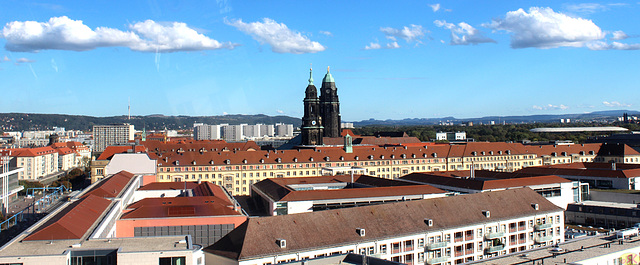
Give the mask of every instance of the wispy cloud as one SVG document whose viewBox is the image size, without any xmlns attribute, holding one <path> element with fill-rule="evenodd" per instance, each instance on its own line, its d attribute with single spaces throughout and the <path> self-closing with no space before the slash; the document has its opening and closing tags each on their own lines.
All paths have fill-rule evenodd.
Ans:
<svg viewBox="0 0 640 265">
<path fill-rule="evenodd" d="M 405 26 L 399 29 L 388 27 L 383 27 L 379 30 L 384 33 L 386 38 L 394 41 L 398 38 L 404 39 L 407 42 L 420 42 L 420 39 L 422 39 L 427 31 L 420 25 L 411 24 L 409 27 Z"/>
<path fill-rule="evenodd" d="M 603 101 L 602 104 L 607 107 L 630 107 L 633 105 L 631 104 L 621 103 L 617 101 Z"/>
<path fill-rule="evenodd" d="M 432 8 L 433 12 L 436 12 L 440 10 L 441 6 L 439 3 L 435 3 L 437 4 L 430 4 L 429 6 Z"/>
<path fill-rule="evenodd" d="M 445 28 L 451 30 L 451 38 L 450 45 L 467 45 L 471 44 L 476 45 L 482 43 L 496 43 L 496 41 L 490 38 L 484 36 L 481 31 L 478 30 L 472 26 L 464 22 L 461 22 L 457 25 L 447 22 L 443 20 L 435 20 L 434 23 L 436 26 Z"/>
<path fill-rule="evenodd" d="M 640 50 L 640 44 L 636 43 L 632 44 L 623 43 L 619 42 L 614 42 L 616 41 L 609 43 L 602 41 L 594 41 L 596 42 L 591 42 L 587 44 L 587 47 L 592 50 Z"/>
<path fill-rule="evenodd" d="M 578 4 L 568 4 L 564 6 L 567 11 L 571 13 L 578 14 L 587 15 L 608 10 L 610 7 L 614 7 L 627 6 L 627 3 L 610 3 L 606 4 L 592 3 L 580 3 Z"/>
<path fill-rule="evenodd" d="M 275 111 L 279 114 L 283 114 L 286 113 L 282 110 L 277 110 Z"/>
<path fill-rule="evenodd" d="M 319 33 L 327 36 L 333 36 L 333 34 L 331 32 L 327 31 L 319 31 Z"/>
<path fill-rule="evenodd" d="M 16 60 L 16 63 L 33 63 L 37 61 L 26 58 L 22 57 L 24 58 L 20 58 Z"/>
<path fill-rule="evenodd" d="M 572 17 L 565 14 L 556 12 L 550 8 L 531 7 L 528 12 L 522 9 L 508 12 L 504 19 L 499 18 L 493 19 L 491 23 L 483 24 L 484 26 L 497 31 L 501 30 L 512 34 L 511 39 L 511 48 L 536 48 L 581 47 L 590 42 L 605 38 L 605 33 L 590 20 L 577 17 Z"/>
<path fill-rule="evenodd" d="M 225 21 L 226 24 L 230 25 L 251 36 L 260 43 L 262 44 L 266 43 L 271 46 L 272 50 L 277 53 L 290 53 L 297 54 L 323 52 L 326 48 L 318 42 L 312 41 L 307 37 L 302 35 L 301 33 L 290 29 L 284 23 L 280 23 L 268 18 L 264 18 L 262 22 L 257 22 L 245 23 L 240 19 L 229 21 Z"/>
<path fill-rule="evenodd" d="M 1 60 L 0 58 L 0 62 L 5 62 L 12 61 L 5 55 Z"/>
<path fill-rule="evenodd" d="M 621 40 L 629 38 L 629 37 L 625 32 L 618 30 L 620 31 L 614 31 L 612 34 L 611 40 Z"/>
<path fill-rule="evenodd" d="M 372 42 L 363 49 L 367 50 L 383 49 L 396 49 L 401 47 L 398 43 L 394 41 L 395 42 L 388 43 L 383 46 L 382 44 Z"/>
<path fill-rule="evenodd" d="M 547 105 L 537 106 L 539 105 L 534 105 L 533 104 L 532 109 L 537 110 L 565 110 L 569 108 L 568 106 L 562 104 L 558 105 L 548 104 Z"/>
<path fill-rule="evenodd" d="M 126 47 L 134 51 L 147 52 L 169 52 L 210 50 L 227 48 L 231 49 L 237 44 L 227 43 L 221 43 L 202 34 L 180 22 L 170 22 L 162 23 L 151 20 L 130 24 L 128 31 L 105 27 L 98 27 L 94 30 L 85 25 L 82 20 L 72 20 L 65 16 L 50 18 L 48 22 L 25 21 L 15 21 L 7 23 L 2 31 L 2 35 L 6 40 L 5 48 L 10 51 L 23 52 L 34 52 L 51 49 L 57 50 L 85 51 L 103 47 Z"/>
</svg>

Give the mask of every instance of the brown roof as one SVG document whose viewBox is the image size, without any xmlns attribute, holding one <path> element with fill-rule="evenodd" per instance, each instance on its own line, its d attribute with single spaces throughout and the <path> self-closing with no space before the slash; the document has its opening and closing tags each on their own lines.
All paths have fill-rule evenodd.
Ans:
<svg viewBox="0 0 640 265">
<path fill-rule="evenodd" d="M 203 182 L 193 189 L 193 192 L 194 196 L 213 196 L 218 198 L 222 201 L 229 204 L 232 204 L 231 200 L 226 192 L 221 187 L 211 183 L 212 182 Z"/>
<path fill-rule="evenodd" d="M 524 145 L 524 149 L 529 153 L 534 153 L 540 156 L 546 155 L 547 156 L 566 156 L 570 156 L 573 154 L 586 155 L 593 154 L 593 155 L 597 154 L 602 144 L 598 143 L 589 143 L 587 144 L 581 144 L 559 145 Z"/>
<path fill-rule="evenodd" d="M 396 237 L 459 227 L 491 221 L 492 222 L 526 216 L 562 211 L 563 210 L 528 188 L 506 190 L 413 201 L 323 211 L 290 215 L 250 218 L 240 226 L 212 245 L 204 249 L 204 251 L 236 260 L 244 260 L 260 257 L 293 253 L 321 248 Z M 286 239 L 286 248 L 280 248 L 277 244 L 278 239 Z M 367 236 L 361 237 L 357 232 L 357 228 L 364 228 Z M 433 226 L 429 227 L 423 222 L 427 218 L 433 220 Z M 539 204 L 539 210 L 535 210 L 531 205 L 533 203 Z M 487 218 L 482 212 L 487 210 L 492 214 Z"/>
<path fill-rule="evenodd" d="M 201 217 L 237 215 L 242 215 L 233 209 L 233 205 L 226 201 L 217 197 L 211 196 L 198 196 L 196 197 L 176 197 L 154 198 L 146 198 L 132 204 L 127 207 L 128 211 L 122 215 L 121 219 L 159 218 L 178 217 Z"/>
<path fill-rule="evenodd" d="M 185 189 L 185 187 L 190 190 L 193 189 L 199 185 L 197 182 L 152 182 L 141 187 L 137 190 L 181 190 Z"/>
<path fill-rule="evenodd" d="M 572 181 L 556 176 L 542 176 L 524 177 L 520 176 L 516 173 L 503 173 L 503 175 L 510 174 L 514 176 L 513 178 L 497 179 L 489 179 L 479 178 L 476 174 L 476 178 L 469 178 L 469 170 L 464 174 L 465 171 L 460 171 L 456 172 L 450 172 L 450 174 L 437 172 L 431 173 L 413 173 L 402 177 L 399 179 L 414 181 L 427 184 L 448 186 L 481 191 L 531 186 L 547 184 L 562 183 L 570 182 Z"/>
<path fill-rule="evenodd" d="M 83 236 L 109 206 L 112 201 L 93 195 L 89 195 L 81 198 L 64 209 L 34 231 L 31 235 L 27 236 L 24 240 L 52 240 L 75 239 L 81 239 Z"/>
<path fill-rule="evenodd" d="M 615 143 L 604 143 L 597 153 L 599 157 L 600 156 L 615 156 L 636 155 L 640 155 L 638 151 L 631 147 L 625 144 Z"/>
<path fill-rule="evenodd" d="M 97 184 L 92 189 L 85 193 L 82 197 L 86 197 L 90 195 L 95 195 L 99 197 L 108 198 L 114 198 L 118 196 L 128 184 L 130 180 L 134 177 L 134 174 L 126 171 L 121 171 L 103 180 Z"/>
<path fill-rule="evenodd" d="M 600 177 L 609 178 L 625 178 L 640 177 L 640 168 L 630 169 L 617 170 L 605 169 L 593 169 L 571 168 L 556 167 L 552 166 L 546 167 L 532 167 L 524 168 L 518 171 L 525 174 L 538 175 L 547 175 L 570 176 Z"/>
</svg>

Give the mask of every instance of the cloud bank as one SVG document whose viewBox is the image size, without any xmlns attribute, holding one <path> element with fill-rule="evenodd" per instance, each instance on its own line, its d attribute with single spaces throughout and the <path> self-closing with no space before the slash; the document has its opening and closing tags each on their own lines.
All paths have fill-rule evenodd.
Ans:
<svg viewBox="0 0 640 265">
<path fill-rule="evenodd" d="M 85 51 L 103 47 L 126 47 L 134 51 L 147 52 L 170 52 L 189 51 L 212 50 L 226 48 L 231 49 L 237 45 L 230 43 L 221 43 L 195 31 L 184 23 L 179 22 L 159 23 L 152 20 L 130 24 L 128 31 L 105 27 L 98 27 L 94 30 L 85 25 L 82 20 L 72 20 L 65 16 L 50 18 L 48 22 L 25 21 L 15 21 L 7 23 L 2 30 L 2 35 L 6 40 L 5 48 L 10 51 L 19 52 L 34 52 L 51 49 L 56 50 Z"/>
</svg>

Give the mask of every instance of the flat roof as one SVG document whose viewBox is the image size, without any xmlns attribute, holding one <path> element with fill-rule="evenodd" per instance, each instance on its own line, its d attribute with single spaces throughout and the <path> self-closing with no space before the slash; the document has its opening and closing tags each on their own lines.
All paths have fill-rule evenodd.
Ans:
<svg viewBox="0 0 640 265">
<path fill-rule="evenodd" d="M 119 253 L 129 252 L 166 251 L 177 250 L 187 250 L 187 244 L 178 242 L 185 240 L 185 236 L 158 236 L 154 237 L 113 238 L 107 239 L 73 240 L 33 241 L 16 241 L 0 251 L 1 258 L 10 257 L 42 256 L 45 255 L 61 255 L 67 250 L 75 251 L 101 249 L 119 249 Z M 80 244 L 80 247 L 71 247 L 76 244 Z"/>
<path fill-rule="evenodd" d="M 606 207 L 619 208 L 634 209 L 638 209 L 637 204 L 623 203 L 614 202 L 596 201 L 583 201 L 580 203 L 573 203 L 570 205 L 576 205 L 595 206 Z"/>
<path fill-rule="evenodd" d="M 624 244 L 620 245 L 617 239 L 612 241 L 607 239 L 610 236 L 605 235 L 593 236 L 580 238 L 559 244 L 563 251 L 556 253 L 555 258 L 551 250 L 553 246 L 544 247 L 528 251 L 519 252 L 512 254 L 474 262 L 467 264 L 539 264 L 544 257 L 544 264 L 570 264 L 588 259 L 593 258 L 636 247 L 640 247 L 640 240 L 629 241 L 625 239 Z M 607 248 L 602 245 L 606 243 L 611 243 Z M 585 251 L 580 251 L 583 246 Z"/>
</svg>

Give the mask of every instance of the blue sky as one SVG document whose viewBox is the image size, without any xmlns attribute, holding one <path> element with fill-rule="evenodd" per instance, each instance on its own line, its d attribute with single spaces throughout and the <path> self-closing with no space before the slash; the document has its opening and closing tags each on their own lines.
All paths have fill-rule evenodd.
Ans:
<svg viewBox="0 0 640 265">
<path fill-rule="evenodd" d="M 223 1 L 23 1 L 3 0 L 0 14 L 0 83 L 0 112 L 55 113 L 100 116 L 125 115 L 130 101 L 132 115 L 157 114 L 203 116 L 229 114 L 256 114 L 302 116 L 302 101 L 311 63 L 317 86 L 329 67 L 339 90 L 342 120 L 425 118 L 452 116 L 459 118 L 489 116 L 577 113 L 616 109 L 637 109 L 640 79 L 640 2 L 484 1 Z"/>
</svg>

